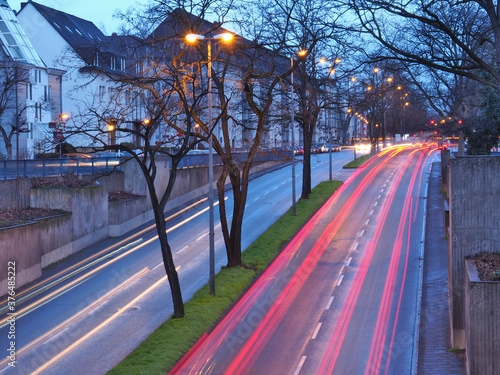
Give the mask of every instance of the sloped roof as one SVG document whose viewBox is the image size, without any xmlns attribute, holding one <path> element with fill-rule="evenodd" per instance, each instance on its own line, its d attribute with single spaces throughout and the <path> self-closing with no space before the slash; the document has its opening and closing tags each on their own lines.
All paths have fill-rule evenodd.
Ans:
<svg viewBox="0 0 500 375">
<path fill-rule="evenodd" d="M 95 26 L 92 22 L 58 10 L 48 7 L 33 1 L 29 1 L 47 21 L 53 26 L 75 51 L 79 51 L 83 47 L 95 46 L 100 44 L 105 41 L 107 37 L 103 33 L 100 29 Z M 23 3 L 21 9 L 27 4 Z"/>
</svg>

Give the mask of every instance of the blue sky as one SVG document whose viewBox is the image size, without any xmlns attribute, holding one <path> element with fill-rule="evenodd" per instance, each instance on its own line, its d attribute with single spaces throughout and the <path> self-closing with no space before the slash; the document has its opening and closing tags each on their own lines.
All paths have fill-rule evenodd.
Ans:
<svg viewBox="0 0 500 375">
<path fill-rule="evenodd" d="M 40 4 L 66 12 L 87 20 L 91 21 L 107 35 L 109 35 L 113 32 L 118 30 L 120 22 L 118 19 L 112 17 L 116 10 L 119 9 L 124 11 L 138 3 L 138 0 L 35 0 Z M 13 10 L 18 11 L 21 7 L 20 3 L 28 0 L 7 0 L 10 6 Z M 142 0 L 142 4 L 147 2 Z"/>
</svg>

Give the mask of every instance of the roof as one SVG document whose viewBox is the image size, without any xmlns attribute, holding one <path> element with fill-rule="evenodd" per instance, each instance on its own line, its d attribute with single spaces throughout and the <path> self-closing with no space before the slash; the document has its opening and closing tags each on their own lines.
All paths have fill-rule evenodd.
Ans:
<svg viewBox="0 0 500 375">
<path fill-rule="evenodd" d="M 28 2 L 33 5 L 44 18 L 53 26 L 75 51 L 79 52 L 80 48 L 85 47 L 95 46 L 103 42 L 107 38 L 100 29 L 95 26 L 92 22 L 58 10 L 48 7 L 33 1 Z M 26 3 L 22 3 L 21 10 L 28 4 Z"/>
<path fill-rule="evenodd" d="M 24 31 L 19 24 L 14 12 L 6 1 L 0 0 L 0 44 L 2 51 L 1 58 L 9 57 L 15 61 L 40 67 L 44 67 L 45 65 L 36 52 Z"/>
</svg>

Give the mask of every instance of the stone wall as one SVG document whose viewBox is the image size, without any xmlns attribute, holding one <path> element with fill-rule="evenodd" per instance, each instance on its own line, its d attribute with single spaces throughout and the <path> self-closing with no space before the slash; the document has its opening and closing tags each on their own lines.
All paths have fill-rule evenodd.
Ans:
<svg viewBox="0 0 500 375">
<path fill-rule="evenodd" d="M 49 256 L 54 249 L 62 248 L 72 242 L 71 214 L 64 214 L 41 220 L 36 220 L 28 224 L 7 228 L 0 229 L 0 264 L 4 265 L 0 269 L 0 295 L 4 295 L 7 291 L 7 268 L 8 262 L 15 262 L 16 266 L 16 286 L 18 287 L 34 280 L 41 276 L 42 268 L 47 265 L 42 261 L 45 256 Z"/>
<path fill-rule="evenodd" d="M 450 228 L 448 240 L 450 307 L 452 335 L 452 346 L 465 349 L 465 317 L 464 290 L 465 280 L 464 259 L 473 256 L 482 251 L 489 251 L 500 252 L 500 157 L 482 156 L 451 157 L 448 172 L 448 185 Z"/>
<path fill-rule="evenodd" d="M 479 279 L 476 266 L 475 261 L 469 258 L 465 262 L 465 315 L 467 374 L 496 375 L 500 374 L 500 282 L 486 282 Z"/>
</svg>

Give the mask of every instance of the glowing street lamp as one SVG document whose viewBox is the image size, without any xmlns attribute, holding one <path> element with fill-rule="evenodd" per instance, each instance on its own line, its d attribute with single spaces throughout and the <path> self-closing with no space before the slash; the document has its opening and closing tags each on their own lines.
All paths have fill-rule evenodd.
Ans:
<svg viewBox="0 0 500 375">
<path fill-rule="evenodd" d="M 212 71 L 211 41 L 220 39 L 226 42 L 230 42 L 233 38 L 233 34 L 229 33 L 224 33 L 211 37 L 195 34 L 190 34 L 186 35 L 186 40 L 191 43 L 194 43 L 198 40 L 207 40 L 208 70 L 208 123 L 209 137 L 208 141 L 209 153 L 209 190 L 208 194 L 209 200 L 209 261 L 210 276 L 209 278 L 210 290 L 210 294 L 215 296 L 215 242 L 214 238 L 215 234 L 214 213 L 213 173 L 213 158 L 212 135 Z"/>
</svg>

